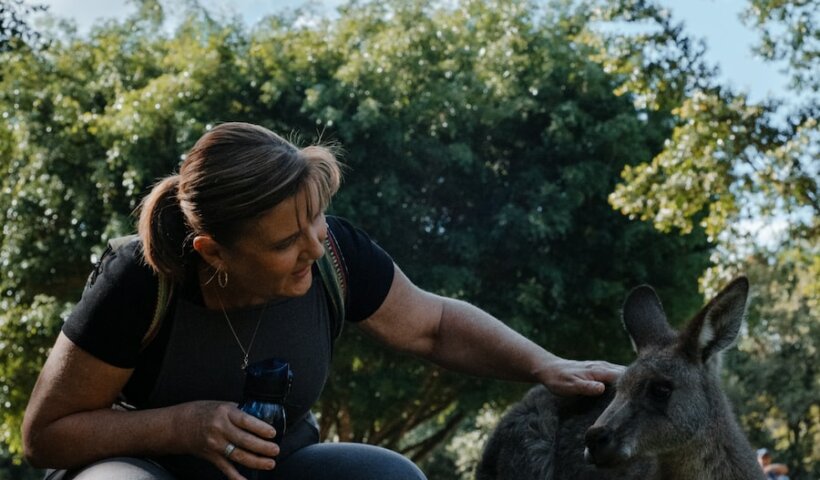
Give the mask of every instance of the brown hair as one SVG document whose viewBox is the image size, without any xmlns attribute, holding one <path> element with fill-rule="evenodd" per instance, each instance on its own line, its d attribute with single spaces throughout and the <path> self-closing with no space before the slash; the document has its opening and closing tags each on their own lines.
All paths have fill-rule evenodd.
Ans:
<svg viewBox="0 0 820 480">
<path fill-rule="evenodd" d="M 246 123 L 234 122 L 218 125 L 203 135 L 188 153 L 177 174 L 162 179 L 142 201 L 138 229 L 143 245 L 143 255 L 146 262 L 154 271 L 176 282 L 182 281 L 193 250 L 192 241 L 195 236 L 206 233 L 227 246 L 237 239 L 247 221 L 259 216 L 305 188 L 318 196 L 320 205 L 308 205 L 309 215 L 316 208 L 324 210 L 338 189 L 341 179 L 340 167 L 333 153 L 324 146 L 309 146 L 301 150 L 266 128 Z"/>
</svg>

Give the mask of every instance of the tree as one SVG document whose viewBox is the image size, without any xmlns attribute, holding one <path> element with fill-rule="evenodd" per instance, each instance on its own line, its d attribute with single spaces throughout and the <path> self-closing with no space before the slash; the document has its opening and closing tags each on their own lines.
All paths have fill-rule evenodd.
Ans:
<svg viewBox="0 0 820 480">
<path fill-rule="evenodd" d="M 28 17 L 37 12 L 43 12 L 47 10 L 47 6 L 39 4 L 31 5 L 25 3 L 24 0 L 0 0 L 0 52 L 6 52 L 28 46 L 39 46 L 42 42 L 42 36 L 30 26 Z"/>
<path fill-rule="evenodd" d="M 576 358 L 602 357 L 623 362 L 632 357 L 617 313 L 627 290 L 638 283 L 651 282 L 667 300 L 671 317 L 683 319 L 701 304 L 693 280 L 706 267 L 710 248 L 698 227 L 688 236 L 664 235 L 645 223 L 632 222 L 612 210 L 606 201 L 625 166 L 649 160 L 662 150 L 673 119 L 668 109 L 638 107 L 631 91 L 617 92 L 629 77 L 606 69 L 590 36 L 591 10 L 568 2 L 541 9 L 533 3 L 510 0 L 445 2 L 401 1 L 354 3 L 342 8 L 337 19 L 311 22 L 299 12 L 269 17 L 248 33 L 237 22 L 215 19 L 195 7 L 173 35 L 162 31 L 162 5 L 146 0 L 128 21 L 100 23 L 86 38 L 68 32 L 41 56 L 19 51 L 2 58 L 9 74 L 0 85 L 0 177 L 1 275 L 0 402 L 7 404 L 3 442 L 19 454 L 19 420 L 37 371 L 66 311 L 78 297 L 90 268 L 89 251 L 98 253 L 106 238 L 133 230 L 131 213 L 154 180 L 177 168 L 181 155 L 210 124 L 232 120 L 256 122 L 283 133 L 331 140 L 343 146 L 348 178 L 332 209 L 366 228 L 418 284 L 436 292 L 473 301 L 556 353 Z M 336 352 L 333 374 L 320 407 L 323 431 L 345 440 L 359 440 L 394 447 L 419 461 L 488 401 L 500 407 L 517 398 L 523 388 L 453 375 L 381 349 L 347 329 Z"/>
<path fill-rule="evenodd" d="M 820 48 L 820 31 L 818 27 L 820 4 L 817 0 L 802 0 L 787 2 L 772 0 L 749 0 L 747 8 L 743 11 L 742 18 L 746 24 L 758 30 L 760 37 L 760 42 L 753 50 L 769 61 L 787 61 L 787 70 L 792 76 L 792 88 L 802 91 L 811 91 L 816 95 L 820 86 L 820 80 L 816 74 L 818 65 L 818 48 Z"/>
<path fill-rule="evenodd" d="M 816 246 L 792 247 L 777 253 L 775 264 L 771 262 L 771 255 L 766 252 L 751 256 L 743 262 L 751 280 L 759 285 L 750 306 L 749 331 L 733 354 L 727 358 L 730 391 L 733 397 L 746 399 L 740 410 L 747 431 L 755 444 L 768 446 L 772 450 L 777 461 L 789 465 L 791 478 L 816 478 L 819 472 L 817 448 L 820 442 L 820 402 L 816 394 L 820 386 L 820 368 L 815 360 L 820 346 L 820 325 L 815 314 L 820 306 L 820 290 L 816 276 L 802 267 L 807 263 L 819 259 Z"/>
<path fill-rule="evenodd" d="M 620 331 L 617 310 L 628 287 L 650 278 L 679 302 L 675 312 L 694 308 L 692 279 L 705 264 L 702 238 L 691 237 L 674 246 L 663 237 L 651 237 L 651 230 L 613 215 L 605 201 L 621 164 L 660 148 L 664 122 L 643 122 L 628 96 L 613 95 L 614 79 L 588 58 L 591 51 L 572 39 L 584 19 L 567 7 L 541 12 L 550 15 L 536 21 L 537 8 L 517 2 L 464 2 L 456 8 L 443 8 L 421 2 L 391 2 L 346 9 L 339 20 L 308 44 L 299 42 L 290 31 L 287 42 L 272 36 L 265 43 L 291 63 L 285 78 L 301 77 L 307 92 L 303 101 L 292 105 L 282 101 L 273 110 L 308 115 L 308 125 L 319 125 L 347 148 L 345 159 L 352 173 L 333 208 L 362 222 L 418 283 L 435 291 L 468 299 L 495 313 L 535 340 L 571 357 L 629 358 L 628 343 Z M 503 405 L 518 394 L 507 387 L 451 376 L 355 343 L 343 343 L 322 411 L 323 430 L 343 439 L 386 444 L 418 460 L 489 397 Z M 382 371 L 394 372 L 388 382 L 378 374 Z M 660 267 L 672 257 L 677 268 Z M 313 63 L 303 70 L 300 55 Z M 429 418 L 441 426 L 429 430 Z"/>
</svg>

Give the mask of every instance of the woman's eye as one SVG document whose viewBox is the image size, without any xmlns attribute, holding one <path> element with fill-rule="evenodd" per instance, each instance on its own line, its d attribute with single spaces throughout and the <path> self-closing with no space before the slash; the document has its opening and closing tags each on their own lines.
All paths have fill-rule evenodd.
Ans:
<svg viewBox="0 0 820 480">
<path fill-rule="evenodd" d="M 650 383 L 648 389 L 649 396 L 655 400 L 660 401 L 665 401 L 669 399 L 673 391 L 673 387 L 670 382 L 662 381 L 654 381 Z"/>
<path fill-rule="evenodd" d="M 284 250 L 290 247 L 295 241 L 295 237 L 292 237 L 273 245 L 274 250 Z"/>
</svg>

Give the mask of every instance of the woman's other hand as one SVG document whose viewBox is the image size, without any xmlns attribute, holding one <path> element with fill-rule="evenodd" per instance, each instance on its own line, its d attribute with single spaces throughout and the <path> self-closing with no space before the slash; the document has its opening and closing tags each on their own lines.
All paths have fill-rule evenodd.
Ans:
<svg viewBox="0 0 820 480">
<path fill-rule="evenodd" d="M 183 451 L 179 452 L 194 455 L 209 461 L 222 471 L 231 480 L 245 479 L 239 473 L 232 462 L 257 470 L 272 470 L 276 464 L 274 459 L 279 453 L 279 446 L 272 441 L 275 435 L 274 427 L 238 409 L 235 403 L 215 401 L 194 401 L 170 407 L 179 411 L 180 424 L 178 429 L 179 441 Z"/>
</svg>

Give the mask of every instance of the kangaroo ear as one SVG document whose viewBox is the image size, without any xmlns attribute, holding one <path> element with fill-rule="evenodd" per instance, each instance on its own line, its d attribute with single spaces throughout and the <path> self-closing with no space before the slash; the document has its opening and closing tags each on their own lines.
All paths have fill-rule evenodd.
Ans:
<svg viewBox="0 0 820 480">
<path fill-rule="evenodd" d="M 632 342 L 634 349 L 638 352 L 650 345 L 661 345 L 669 343 L 675 337 L 675 333 L 668 324 L 667 318 L 660 301 L 654 290 L 648 284 L 634 288 L 628 295 L 623 306 L 623 322 Z"/>
<path fill-rule="evenodd" d="M 716 353 L 730 346 L 736 339 L 746 312 L 746 305 L 749 287 L 749 281 L 744 277 L 739 277 L 733 281 L 713 298 L 693 319 L 689 324 L 684 335 L 684 347 L 689 354 L 705 363 Z"/>
</svg>

